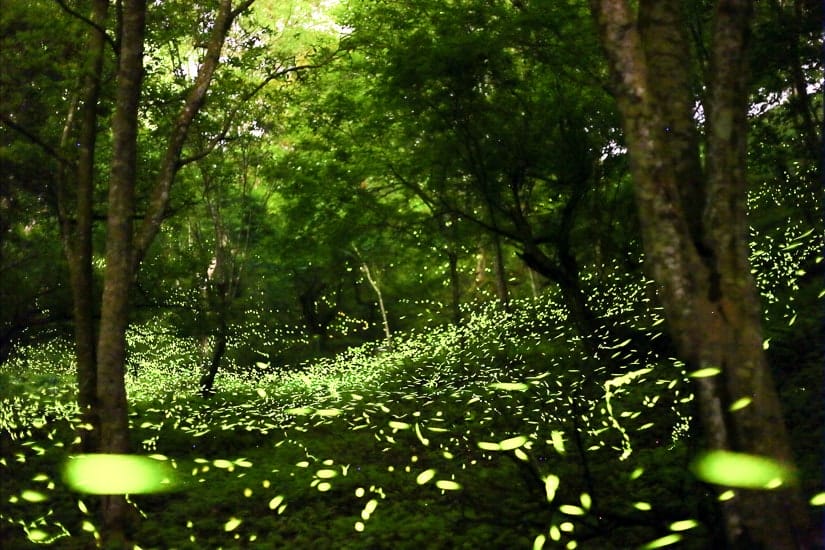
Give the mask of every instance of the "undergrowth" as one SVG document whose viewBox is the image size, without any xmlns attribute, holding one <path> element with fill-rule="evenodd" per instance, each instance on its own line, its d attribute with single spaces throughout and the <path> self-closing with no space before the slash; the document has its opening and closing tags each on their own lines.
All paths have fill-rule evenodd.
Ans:
<svg viewBox="0 0 825 550">
<path fill-rule="evenodd" d="M 555 301 L 548 299 L 520 302 L 508 314 L 493 306 L 468 314 L 462 327 L 444 326 L 396 337 L 390 351 L 371 343 L 298 368 L 259 363 L 245 370 L 219 372 L 215 396 L 204 400 L 197 391 L 197 376 L 182 351 L 174 362 L 146 361 L 126 376 L 133 448 L 173 467 L 178 480 L 173 491 L 130 498 L 140 519 L 132 536 L 139 548 L 600 548 L 659 547 L 678 543 L 683 549 L 712 547 L 716 511 L 708 505 L 709 490 L 690 475 L 693 394 L 683 364 L 606 329 L 598 338 L 597 358 L 584 350 Z M 97 532 L 94 497 L 71 492 L 60 476 L 76 436 L 75 383 L 67 346 L 57 343 L 34 350 L 1 368 L 0 414 L 0 536 L 5 548 L 27 548 L 42 544 L 71 549 L 93 545 Z M 822 456 L 822 419 L 816 336 L 821 325 L 822 286 L 787 281 L 788 269 L 802 279 L 800 263 L 822 261 L 814 244 L 805 255 L 788 250 L 787 265 L 757 276 L 761 288 L 770 288 L 766 343 L 786 405 L 786 414 L 799 457 L 803 492 L 810 497 L 823 486 L 818 457 Z M 644 298 L 643 285 L 618 279 L 616 289 L 591 292 L 594 307 L 604 314 L 605 327 L 624 324 L 651 341 L 661 337 L 662 317 Z M 788 235 L 784 249 L 807 236 Z"/>
</svg>

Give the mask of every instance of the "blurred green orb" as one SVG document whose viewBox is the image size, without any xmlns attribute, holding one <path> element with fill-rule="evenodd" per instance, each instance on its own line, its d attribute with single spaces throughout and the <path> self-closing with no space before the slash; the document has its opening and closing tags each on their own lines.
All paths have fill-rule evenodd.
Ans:
<svg viewBox="0 0 825 550">
<path fill-rule="evenodd" d="M 166 463 L 157 459 L 138 455 L 118 454 L 85 454 L 71 457 L 63 467 L 63 480 L 74 490 L 81 493 L 110 495 L 119 494 L 135 494 L 164 492 L 172 489 L 177 485 L 175 471 Z"/>
</svg>

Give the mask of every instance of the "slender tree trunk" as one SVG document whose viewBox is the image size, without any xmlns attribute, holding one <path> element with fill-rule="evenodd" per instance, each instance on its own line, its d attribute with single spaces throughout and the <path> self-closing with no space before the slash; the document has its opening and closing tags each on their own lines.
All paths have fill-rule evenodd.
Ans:
<svg viewBox="0 0 825 550">
<path fill-rule="evenodd" d="M 220 316 L 215 334 L 215 341 L 209 362 L 200 380 L 200 389 L 203 397 L 211 397 L 214 393 L 213 387 L 215 378 L 226 350 L 227 342 L 228 325 L 224 314 L 220 312 Z"/>
<path fill-rule="evenodd" d="M 362 270 L 368 282 L 375 292 L 378 299 L 380 311 L 382 318 L 386 346 L 390 349 L 392 349 L 392 341 L 390 328 L 381 290 L 379 284 L 373 277 L 366 261 L 361 258 L 362 266 Z M 353 246 L 357 256 L 360 258 L 360 254 L 355 246 Z"/>
<path fill-rule="evenodd" d="M 460 303 L 461 297 L 460 276 L 458 266 L 459 259 L 458 226 L 455 214 L 447 214 L 438 217 L 439 226 L 442 234 L 446 242 L 446 252 L 448 260 L 449 277 L 451 293 L 451 317 L 452 323 L 456 326 L 461 325 L 461 314 Z"/>
<path fill-rule="evenodd" d="M 458 254 L 452 249 L 448 251 L 448 257 L 449 273 L 451 293 L 451 311 L 452 323 L 456 326 L 461 325 L 461 314 L 460 301 L 461 297 L 460 288 L 460 280 L 458 268 Z"/>
<path fill-rule="evenodd" d="M 386 345 L 388 348 L 392 349 L 392 342 L 390 329 L 386 310 L 383 299 L 382 293 L 378 284 L 371 275 L 368 265 L 365 262 L 362 267 L 364 273 L 370 285 L 375 292 L 378 299 L 380 311 L 382 319 Z"/>
<path fill-rule="evenodd" d="M 133 259 L 135 272 L 160 229 L 169 203 L 171 189 L 180 166 L 181 153 L 192 123 L 202 106 L 216 70 L 220 62 L 221 52 L 228 32 L 235 18 L 243 11 L 252 4 L 254 0 L 245 0 L 233 11 L 232 0 L 220 0 L 204 57 L 200 64 L 195 82 L 188 93 L 183 107 L 177 117 L 167 144 L 167 147 L 149 203 L 146 216 L 141 226 L 134 246 Z"/>
<path fill-rule="evenodd" d="M 803 68 L 799 45 L 801 37 L 800 24 L 808 17 L 813 17 L 813 13 L 806 9 L 804 0 L 794 0 L 792 6 L 786 7 L 787 3 L 773 0 L 770 3 L 776 23 L 786 28 L 790 34 L 788 57 L 791 61 L 788 69 L 790 73 L 793 97 L 789 104 L 795 115 L 795 122 L 799 133 L 807 149 L 807 153 L 811 159 L 817 159 L 821 157 L 822 151 L 821 133 L 815 120 L 813 106 L 807 89 L 808 85 Z M 793 9 L 791 14 L 785 11 Z"/>
<path fill-rule="evenodd" d="M 510 307 L 509 288 L 507 280 L 505 260 L 504 261 L 503 249 L 500 236 L 495 232 L 493 235 L 493 241 L 495 256 L 495 286 L 497 296 L 502 307 L 505 311 L 509 311 Z"/>
<path fill-rule="evenodd" d="M 666 318 L 682 359 L 691 369 L 719 368 L 719 375 L 695 379 L 703 435 L 709 448 L 764 456 L 793 467 L 792 454 L 779 403 L 762 348 L 759 301 L 748 263 L 745 177 L 747 90 L 745 47 L 751 10 L 748 0 L 719 0 L 715 14 L 707 120 L 707 175 L 697 168 L 698 150 L 692 111 L 693 97 L 684 83 L 691 65 L 681 0 L 641 0 L 638 22 L 627 0 L 591 0 L 614 80 L 616 97 L 627 140 L 648 268 L 657 284 Z M 728 545 L 733 548 L 804 548 L 808 531 L 805 507 L 796 488 L 786 487 L 772 490 L 735 490 L 735 497 L 721 503 Z M 731 405 L 745 398 L 749 405 L 731 412 Z"/>
<path fill-rule="evenodd" d="M 77 366 L 78 400 L 84 426 L 80 430 L 82 452 L 92 452 L 97 449 L 100 427 L 97 411 L 97 368 L 94 315 L 95 308 L 92 260 L 92 228 L 95 150 L 97 133 L 97 107 L 99 99 L 105 44 L 104 30 L 108 9 L 108 0 L 94 0 L 90 20 L 98 26 L 90 29 L 87 64 L 84 69 L 80 106 L 80 127 L 78 139 L 78 155 L 76 177 L 76 227 L 73 232 L 69 226 L 63 231 L 73 299 L 73 311 Z"/>
<path fill-rule="evenodd" d="M 538 298 L 538 287 L 535 279 L 534 270 L 528 266 L 525 266 L 527 271 L 528 279 L 531 288 L 532 298 L 534 299 Z"/>
<path fill-rule="evenodd" d="M 106 263 L 98 344 L 98 398 L 101 424 L 100 453 L 129 453 L 129 439 L 127 403 L 124 382 L 124 371 L 129 294 L 133 273 L 133 230 L 134 202 L 137 168 L 138 109 L 143 73 L 143 53 L 146 7 L 145 0 L 124 0 L 115 109 L 112 122 L 113 146 L 109 187 L 106 250 Z M 124 530 L 128 507 L 123 495 L 110 495 L 103 498 L 103 518 L 104 536 L 114 545 L 121 545 L 124 540 Z"/>
<path fill-rule="evenodd" d="M 99 431 L 96 402 L 97 386 L 95 328 L 94 319 L 95 308 L 92 261 L 92 206 L 94 183 L 94 166 L 97 131 L 97 105 L 99 100 L 105 43 L 104 31 L 108 9 L 107 0 L 94 0 L 89 20 L 96 26 L 90 26 L 86 55 L 81 68 L 80 89 L 70 105 L 60 144 L 68 159 L 76 156 L 73 173 L 66 167 L 62 167 L 56 179 L 56 193 L 60 234 L 69 274 L 69 287 L 72 295 L 75 348 L 78 388 L 78 405 L 81 412 L 82 423 L 78 434 L 80 438 L 79 451 L 92 452 L 96 450 Z"/>
</svg>

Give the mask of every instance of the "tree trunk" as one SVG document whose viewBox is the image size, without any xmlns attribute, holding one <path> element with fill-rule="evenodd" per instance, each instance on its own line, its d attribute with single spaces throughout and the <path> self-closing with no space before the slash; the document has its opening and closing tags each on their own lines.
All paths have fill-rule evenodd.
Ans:
<svg viewBox="0 0 825 550">
<path fill-rule="evenodd" d="M 502 307 L 505 311 L 509 311 L 510 307 L 509 290 L 506 273 L 506 267 L 503 253 L 503 249 L 500 236 L 495 232 L 493 235 L 493 241 L 495 256 L 495 286 L 497 296 Z"/>
<path fill-rule="evenodd" d="M 65 167 L 58 172 L 56 180 L 57 209 L 62 246 L 69 273 L 69 286 L 72 298 L 72 314 L 78 389 L 78 401 L 82 422 L 78 432 L 80 440 L 78 451 L 94 453 L 97 449 L 100 431 L 97 406 L 97 392 L 95 308 L 92 256 L 92 206 L 94 183 L 95 148 L 97 135 L 97 104 L 99 100 L 105 43 L 104 31 L 109 3 L 104 0 L 95 0 L 89 20 L 97 26 L 91 26 L 85 58 L 81 66 L 80 85 L 77 96 L 70 104 L 59 147 L 68 158 L 76 157 L 73 174 Z M 79 125 L 75 122 L 78 113 Z"/>
<path fill-rule="evenodd" d="M 458 265 L 459 261 L 458 227 L 457 216 L 453 213 L 441 215 L 437 217 L 439 228 L 446 242 L 445 249 L 448 260 L 449 277 L 451 293 L 451 321 L 456 326 L 461 325 L 461 311 L 460 307 L 461 295 L 460 277 Z"/>
<path fill-rule="evenodd" d="M 353 244 L 353 249 L 361 261 L 362 265 L 361 269 L 365 276 L 365 277 L 377 296 L 382 320 L 386 347 L 391 350 L 393 348 L 390 328 L 381 290 L 379 284 L 372 276 L 371 272 L 367 263 L 360 255 L 356 247 Z"/>
<path fill-rule="evenodd" d="M 97 360 L 94 317 L 95 306 L 92 261 L 92 206 L 94 187 L 95 146 L 97 139 L 97 106 L 100 95 L 100 80 L 103 69 L 103 55 L 106 44 L 104 31 L 109 4 L 108 0 L 94 0 L 90 20 L 98 26 L 90 28 L 88 51 L 80 97 L 80 129 L 77 141 L 78 151 L 76 178 L 76 221 L 74 231 L 64 216 L 61 225 L 65 252 L 69 268 L 69 278 L 72 294 L 78 391 L 77 398 L 84 426 L 80 429 L 80 450 L 87 453 L 96 451 L 100 434 L 100 422 L 97 415 Z"/>
<path fill-rule="evenodd" d="M 177 117 L 167 144 L 167 147 L 149 203 L 147 213 L 140 228 L 133 252 L 133 261 L 135 272 L 160 229 L 168 206 L 172 185 L 179 169 L 181 153 L 192 123 L 203 104 L 215 72 L 220 62 L 220 58 L 225 38 L 235 18 L 255 0 L 245 0 L 233 11 L 231 0 L 220 0 L 220 2 L 210 34 L 205 54 L 200 64 L 195 82 L 188 93 L 183 107 Z"/>
<path fill-rule="evenodd" d="M 793 13 L 787 14 L 785 6 L 777 0 L 772 0 L 771 6 L 776 22 L 786 28 L 785 32 L 791 32 L 788 56 L 790 60 L 789 72 L 791 77 L 793 98 L 788 104 L 795 115 L 795 124 L 811 159 L 821 158 L 822 146 L 821 134 L 815 120 L 814 111 L 810 96 L 807 90 L 808 83 L 805 76 L 799 45 L 801 37 L 801 23 L 808 17 L 813 17 L 814 13 L 806 9 L 803 0 L 795 0 L 792 7 Z"/>
<path fill-rule="evenodd" d="M 205 398 L 214 395 L 213 387 L 215 378 L 226 350 L 228 328 L 225 316 L 221 312 L 217 329 L 215 332 L 215 343 L 211 355 L 210 361 L 202 377 L 199 384 L 202 395 Z"/>
<path fill-rule="evenodd" d="M 563 264 L 556 263 L 536 245 L 528 242 L 520 256 L 528 268 L 534 270 L 540 274 L 558 285 L 562 299 L 567 309 L 569 321 L 573 323 L 586 348 L 589 355 L 594 356 L 598 355 L 598 341 L 595 336 L 599 327 L 595 314 L 587 303 L 586 295 L 581 287 L 579 274 L 576 262 L 567 261 Z M 571 255 L 567 254 L 569 260 Z"/>
<path fill-rule="evenodd" d="M 764 456 L 792 467 L 792 454 L 779 403 L 762 348 L 759 301 L 748 263 L 745 177 L 747 105 L 745 45 L 752 6 L 748 0 L 720 0 L 717 4 L 713 36 L 710 90 L 707 117 L 706 174 L 702 174 L 692 110 L 693 100 L 689 86 L 690 57 L 681 0 L 641 0 L 637 22 L 627 0 L 590 0 L 610 66 L 631 160 L 631 169 L 646 255 L 645 262 L 658 286 L 660 299 L 680 356 L 691 369 L 720 368 L 719 375 L 695 379 L 703 436 L 709 448 Z M 735 497 L 721 504 L 728 544 L 733 548 L 803 548 L 808 531 L 805 505 L 793 486 L 771 490 L 736 490 Z M 750 405 L 732 412 L 730 406 L 741 399 L 751 399 Z"/>
<path fill-rule="evenodd" d="M 83 66 L 83 81 L 77 99 L 80 122 L 77 139 L 76 193 L 74 219 L 67 184 L 69 179 L 65 170 L 57 178 L 58 213 L 65 254 L 68 260 L 73 301 L 79 390 L 78 399 L 85 423 L 95 428 L 90 432 L 83 430 L 81 447 L 84 452 L 124 453 L 129 451 L 127 404 L 124 384 L 125 334 L 128 324 L 129 291 L 141 261 L 159 229 L 167 208 L 171 186 L 180 164 L 180 155 L 191 124 L 201 107 L 220 59 L 221 50 L 232 21 L 255 0 L 244 0 L 232 11 L 231 0 L 221 0 L 197 77 L 175 122 L 139 238 L 134 242 L 132 226 L 137 168 L 138 109 L 143 73 L 143 47 L 146 11 L 146 0 L 123 0 L 119 3 L 118 40 L 119 45 L 114 112 L 112 120 L 113 143 L 109 185 L 105 268 L 99 330 L 95 341 L 91 227 L 94 180 L 94 160 L 101 73 L 106 40 L 105 32 L 109 0 L 93 0 L 87 56 Z M 108 547 L 124 547 L 127 507 L 122 494 L 103 497 L 103 537 Z M 67 119 L 63 142 L 65 147 L 74 131 L 74 104 Z"/>
<path fill-rule="evenodd" d="M 134 203 L 137 169 L 138 108 L 143 74 L 143 51 L 146 9 L 145 0 L 124 0 L 123 7 L 115 110 L 112 123 L 113 147 L 109 187 L 106 248 L 106 265 L 102 300 L 97 362 L 98 386 L 97 394 L 101 422 L 100 445 L 99 451 L 103 453 L 128 453 L 130 449 L 127 405 L 124 381 L 124 370 L 129 293 L 133 274 L 132 254 Z M 111 495 L 103 498 L 103 534 L 114 545 L 123 544 L 127 505 L 123 495 Z"/>
<path fill-rule="evenodd" d="M 460 288 L 460 281 L 458 267 L 458 255 L 452 248 L 448 252 L 448 257 L 449 273 L 451 293 L 451 311 L 452 323 L 456 326 L 461 325 L 461 316 L 460 301 L 461 297 Z"/>
</svg>

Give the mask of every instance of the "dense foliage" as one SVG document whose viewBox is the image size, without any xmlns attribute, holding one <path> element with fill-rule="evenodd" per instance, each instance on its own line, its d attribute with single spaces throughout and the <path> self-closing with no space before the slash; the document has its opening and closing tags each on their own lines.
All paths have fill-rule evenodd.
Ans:
<svg viewBox="0 0 825 550">
<path fill-rule="evenodd" d="M 711 489 L 696 472 L 703 441 L 692 380 L 709 372 L 692 371 L 679 359 L 644 259 L 624 136 L 596 29 L 586 2 L 497 1 L 383 1 L 259 0 L 234 15 L 209 92 L 183 141 L 162 225 L 132 282 L 125 376 L 132 451 L 150 456 L 164 488 L 128 497 L 136 512 L 128 538 L 141 548 L 540 548 L 719 547 L 725 537 Z M 71 277 L 82 193 L 66 175 L 82 156 L 75 114 L 80 113 L 90 1 L 6 1 L 0 17 L 0 321 L 0 539 L 5 547 L 83 548 L 103 543 L 98 501 L 78 491 L 67 471 L 88 421 L 79 410 Z M 754 16 L 748 152 L 750 265 L 762 302 L 764 344 L 793 442 L 797 482 L 813 517 L 823 500 L 823 262 L 820 47 L 815 2 L 758 2 Z M 195 86 L 219 2 L 159 2 L 149 6 L 139 118 L 135 218 L 150 210 L 152 190 L 188 94 Z M 108 196 L 119 28 L 113 15 L 107 21 L 95 130 L 91 224 L 91 303 L 99 308 L 105 276 Z M 704 132 L 710 7 L 696 2 L 687 14 L 698 66 L 686 67 L 695 98 L 697 126 Z"/>
</svg>

